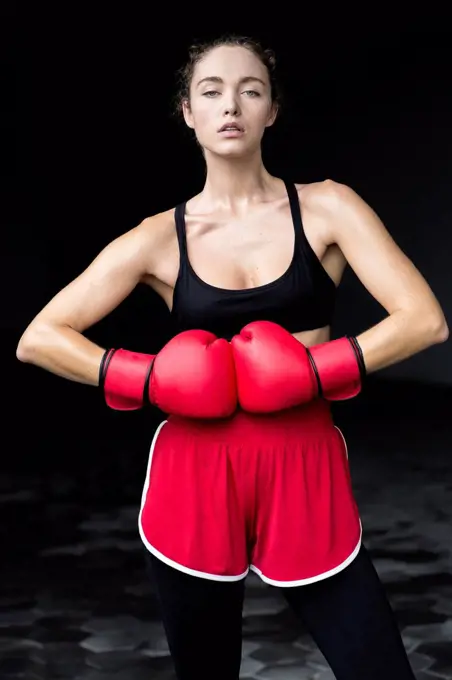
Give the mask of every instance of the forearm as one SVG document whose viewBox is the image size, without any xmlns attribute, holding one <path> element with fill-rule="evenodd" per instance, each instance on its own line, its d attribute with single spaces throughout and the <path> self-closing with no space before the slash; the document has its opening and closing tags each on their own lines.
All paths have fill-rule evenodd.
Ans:
<svg viewBox="0 0 452 680">
<path fill-rule="evenodd" d="M 319 394 L 333 401 L 347 399 L 357 395 L 361 389 L 363 376 L 400 362 L 433 345 L 445 341 L 448 336 L 447 324 L 442 313 L 431 313 L 419 309 L 410 312 L 403 310 L 392 313 L 382 321 L 354 338 L 343 337 L 331 341 L 327 340 L 310 344 L 308 352 L 312 362 L 312 368 L 316 378 Z M 303 345 L 307 346 L 306 337 L 301 338 L 299 333 L 293 336 Z"/>
<path fill-rule="evenodd" d="M 72 381 L 95 386 L 99 385 L 99 368 L 105 350 L 101 348 L 78 332 L 68 326 L 49 326 L 43 325 L 28 329 L 20 341 L 16 352 L 18 360 L 33 364 L 54 374 Z"/>
<path fill-rule="evenodd" d="M 431 346 L 445 341 L 448 337 L 447 324 L 441 316 L 430 316 L 419 311 L 412 313 L 400 310 L 390 315 L 374 326 L 355 337 L 361 348 L 367 373 L 375 372 L 407 359 Z"/>
<path fill-rule="evenodd" d="M 390 315 L 377 324 L 356 337 L 362 351 L 367 373 L 371 373 L 385 368 L 402 361 L 418 353 L 431 346 L 445 341 L 448 336 L 447 324 L 441 315 L 434 316 L 420 312 L 411 313 L 400 310 Z M 311 339 L 307 333 L 303 332 L 292 334 L 298 341 L 308 347 L 322 343 L 328 342 L 328 338 L 318 338 L 318 332 L 314 330 L 315 336 Z"/>
<path fill-rule="evenodd" d="M 33 364 L 57 375 L 73 381 L 100 387 L 104 393 L 106 404 L 113 409 L 123 411 L 137 410 L 148 404 L 154 405 L 166 413 L 187 418 L 220 418 L 231 417 L 237 406 L 236 372 L 229 343 L 207 331 L 195 330 L 178 333 L 155 355 L 116 348 L 108 353 L 70 327 L 44 324 L 40 322 L 26 329 L 17 349 L 17 357 L 23 362 Z"/>
</svg>

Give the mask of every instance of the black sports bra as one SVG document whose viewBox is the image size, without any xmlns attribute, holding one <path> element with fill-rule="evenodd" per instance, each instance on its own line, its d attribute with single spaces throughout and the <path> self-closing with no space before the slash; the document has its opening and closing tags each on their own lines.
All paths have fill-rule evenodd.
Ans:
<svg viewBox="0 0 452 680">
<path fill-rule="evenodd" d="M 185 216 L 185 202 L 175 208 L 175 221 L 180 253 L 180 266 L 174 292 L 171 316 L 177 332 L 192 329 L 204 329 L 229 340 L 247 324 L 256 320 L 268 320 L 279 324 L 291 333 L 321 328 L 330 325 L 335 306 L 336 286 L 323 267 L 306 238 L 303 227 L 297 190 L 293 184 L 286 184 L 295 234 L 295 243 L 292 261 L 284 274 L 272 282 L 252 288 L 233 290 L 222 289 L 204 282 L 194 271 L 189 261 L 187 250 Z"/>
</svg>

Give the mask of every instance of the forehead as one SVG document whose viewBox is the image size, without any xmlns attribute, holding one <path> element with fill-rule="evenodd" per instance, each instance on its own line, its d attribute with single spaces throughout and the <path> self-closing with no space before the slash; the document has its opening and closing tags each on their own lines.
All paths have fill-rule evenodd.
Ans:
<svg viewBox="0 0 452 680">
<path fill-rule="evenodd" d="M 267 82 L 268 78 L 267 69 L 257 56 L 247 48 L 236 46 L 221 46 L 213 49 L 205 55 L 195 67 L 193 80 L 195 85 L 200 79 L 208 77 L 220 77 L 225 80 L 238 80 L 244 77 L 255 77 Z"/>
</svg>

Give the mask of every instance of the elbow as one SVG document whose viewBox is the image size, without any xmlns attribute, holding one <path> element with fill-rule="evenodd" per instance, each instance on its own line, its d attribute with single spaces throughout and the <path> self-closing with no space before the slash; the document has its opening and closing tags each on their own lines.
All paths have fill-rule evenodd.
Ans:
<svg viewBox="0 0 452 680">
<path fill-rule="evenodd" d="M 435 333 L 436 343 L 438 344 L 446 342 L 449 338 L 449 328 L 446 319 L 443 317 L 437 325 L 435 329 Z"/>
<path fill-rule="evenodd" d="M 421 351 L 430 347 L 446 342 L 449 337 L 449 330 L 448 325 L 443 313 L 440 309 L 428 309 L 424 308 L 420 308 L 412 309 L 408 312 L 402 313 L 401 318 L 402 324 L 399 328 L 408 343 L 417 348 L 415 351 Z"/>
<path fill-rule="evenodd" d="M 433 346 L 434 345 L 443 343 L 447 341 L 449 337 L 449 328 L 446 320 L 443 314 L 439 313 L 429 318 L 428 316 L 424 317 L 429 320 L 426 324 L 426 333 L 428 344 Z"/>
<path fill-rule="evenodd" d="M 23 363 L 35 363 L 39 354 L 40 347 L 44 344 L 45 340 L 49 333 L 49 328 L 32 324 L 27 328 L 20 339 L 16 349 L 16 358 Z"/>
<path fill-rule="evenodd" d="M 23 344 L 21 339 L 16 349 L 16 357 L 19 361 L 23 363 L 27 363 L 26 354 Z"/>
<path fill-rule="evenodd" d="M 21 337 L 17 346 L 16 351 L 16 357 L 20 362 L 25 363 L 32 363 L 32 357 L 36 347 L 36 343 L 34 339 L 33 334 L 30 330 L 27 330 Z"/>
</svg>

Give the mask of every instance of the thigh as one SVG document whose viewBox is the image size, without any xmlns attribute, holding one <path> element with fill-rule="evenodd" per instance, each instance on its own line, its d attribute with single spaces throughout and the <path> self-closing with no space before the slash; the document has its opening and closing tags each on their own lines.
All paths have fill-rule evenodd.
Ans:
<svg viewBox="0 0 452 680">
<path fill-rule="evenodd" d="M 174 569 L 150 554 L 146 554 L 148 570 L 157 590 L 163 624 L 178 680 L 210 680 L 214 677 L 219 680 L 238 680 L 240 669 L 242 645 L 242 616 L 245 580 L 231 581 L 216 581 L 193 576 Z"/>
<path fill-rule="evenodd" d="M 411 668 L 395 618 L 382 584 L 366 550 L 363 545 L 359 554 L 351 564 L 341 572 L 327 579 L 306 586 L 283 589 L 283 593 L 296 614 L 302 619 L 317 645 L 325 657 L 338 680 L 414 680 L 415 676 Z"/>
</svg>

